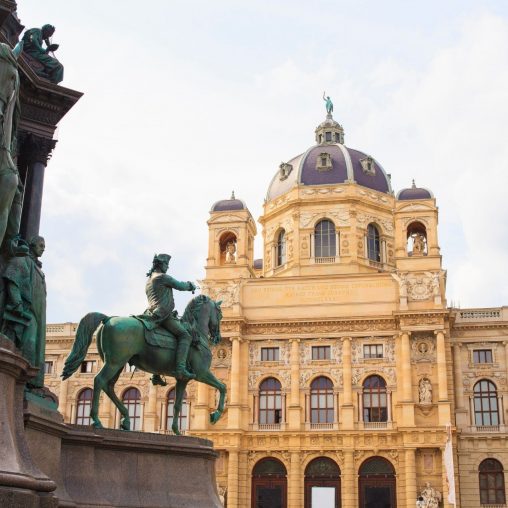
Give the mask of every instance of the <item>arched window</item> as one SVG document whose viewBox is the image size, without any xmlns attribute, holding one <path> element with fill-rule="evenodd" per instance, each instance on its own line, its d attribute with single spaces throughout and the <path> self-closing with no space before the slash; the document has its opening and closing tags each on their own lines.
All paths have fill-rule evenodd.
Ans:
<svg viewBox="0 0 508 508">
<path fill-rule="evenodd" d="M 327 377 L 322 376 L 313 380 L 311 384 L 311 405 L 310 418 L 312 424 L 330 423 L 334 423 L 334 407 L 333 384 Z"/>
<path fill-rule="evenodd" d="M 427 255 L 427 235 L 426 228 L 420 221 L 415 221 L 408 225 L 407 230 L 407 251 L 409 256 L 422 256 Z"/>
<path fill-rule="evenodd" d="M 475 425 L 480 426 L 485 426 L 498 425 L 499 423 L 498 402 L 496 386 L 489 380 L 484 379 L 477 382 L 474 387 L 474 403 Z"/>
<path fill-rule="evenodd" d="M 396 481 L 394 468 L 390 462 L 382 457 L 371 457 L 363 462 L 359 470 L 359 494 L 360 502 L 359 506 L 396 507 Z"/>
<path fill-rule="evenodd" d="M 340 506 L 340 468 L 334 461 L 326 457 L 318 457 L 310 462 L 305 469 L 305 508 L 316 508 L 333 506 L 337 507 Z"/>
<path fill-rule="evenodd" d="M 367 250 L 368 258 L 373 261 L 377 262 L 381 262 L 380 237 L 378 228 L 373 224 L 369 224 L 367 230 Z"/>
<path fill-rule="evenodd" d="M 314 250 L 316 258 L 327 257 L 336 257 L 336 232 L 334 223 L 326 219 L 316 223 L 314 234 Z"/>
<path fill-rule="evenodd" d="M 373 375 L 365 379 L 363 386 L 363 422 L 384 422 L 388 421 L 387 401 L 386 382 L 381 376 Z"/>
<path fill-rule="evenodd" d="M 141 396 L 139 390 L 136 388 L 130 388 L 124 392 L 123 398 L 123 402 L 127 409 L 129 414 L 131 425 L 131 430 L 136 431 L 142 430 L 141 411 Z"/>
<path fill-rule="evenodd" d="M 286 238 L 285 231 L 281 230 L 277 236 L 276 253 L 276 266 L 283 266 L 286 262 Z"/>
<path fill-rule="evenodd" d="M 481 462 L 479 469 L 480 504 L 497 505 L 504 505 L 506 501 L 505 494 L 505 487 L 503 466 L 498 460 L 490 458 Z"/>
<path fill-rule="evenodd" d="M 166 428 L 171 429 L 173 423 L 174 407 L 175 402 L 176 398 L 176 389 L 174 388 L 169 391 L 168 395 L 167 406 L 167 424 Z M 186 401 L 187 397 L 186 391 L 183 398 L 181 411 L 179 415 L 178 422 L 178 427 L 180 431 L 184 431 L 188 429 L 188 405 Z"/>
<path fill-rule="evenodd" d="M 267 378 L 261 383 L 259 391 L 259 424 L 263 425 L 270 424 L 279 424 L 282 420 L 282 407 L 281 384 L 276 378 Z"/>
<path fill-rule="evenodd" d="M 276 459 L 269 457 L 260 460 L 254 467 L 252 473 L 252 501 L 251 505 L 253 508 L 268 507 L 287 507 L 287 471 L 283 463 Z"/>
<path fill-rule="evenodd" d="M 78 395 L 77 399 L 76 424 L 79 425 L 90 425 L 91 423 L 90 413 L 93 396 L 93 390 L 89 388 L 84 388 Z"/>
</svg>

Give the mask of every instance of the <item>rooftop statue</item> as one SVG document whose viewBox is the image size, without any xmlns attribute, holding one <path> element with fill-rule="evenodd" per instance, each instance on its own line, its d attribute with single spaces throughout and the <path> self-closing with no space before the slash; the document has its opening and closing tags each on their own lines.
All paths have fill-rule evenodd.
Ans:
<svg viewBox="0 0 508 508">
<path fill-rule="evenodd" d="M 20 113 L 19 100 L 19 80 L 17 60 L 24 44 L 20 42 L 13 50 L 5 43 L 0 43 L 0 244 L 5 255 L 10 256 L 28 254 L 28 247 L 24 245 L 18 245 L 17 239 L 21 218 L 23 188 L 16 165 L 12 159 L 16 149 L 16 138 L 17 126 Z"/>
<path fill-rule="evenodd" d="M 326 104 L 325 103 L 326 110 L 328 115 L 332 115 L 333 111 L 333 103 L 329 95 L 327 97 L 325 92 L 323 92 L 323 100 L 324 100 Z"/>
<path fill-rule="evenodd" d="M 32 366 L 39 368 L 37 376 L 29 381 L 28 388 L 44 388 L 44 370 L 46 327 L 46 291 L 45 276 L 41 269 L 42 265 L 39 259 L 45 251 L 45 242 L 43 237 L 36 236 L 30 240 L 30 255 L 22 257 L 11 257 L 7 264 L 3 276 L 5 287 L 5 306 L 3 310 L 3 317 L 2 333 L 12 340 Z"/>
<path fill-rule="evenodd" d="M 126 362 L 139 369 L 153 374 L 152 384 L 166 384 L 161 375 L 170 375 L 177 379 L 172 431 L 179 435 L 178 422 L 186 387 L 191 378 L 218 389 L 220 394 L 217 409 L 209 415 L 211 423 L 216 423 L 224 411 L 226 385 L 218 380 L 210 371 L 212 356 L 209 344 L 218 344 L 220 340 L 221 301 L 216 302 L 204 295 L 195 296 L 187 306 L 182 318 L 178 318 L 174 308 L 173 289 L 193 291 L 197 288 L 192 282 L 181 282 L 166 274 L 171 257 L 167 254 L 154 255 L 152 266 L 147 275 L 146 294 L 150 305 L 143 315 L 126 317 L 112 317 L 96 312 L 89 313 L 79 322 L 73 347 L 65 363 L 62 376 L 65 380 L 76 371 L 85 357 L 95 331 L 97 330 L 97 345 L 100 356 L 106 362 L 94 380 L 93 402 L 90 414 L 94 427 L 103 428 L 98 416 L 100 394 L 103 389 L 122 414 L 121 429 L 130 430 L 130 420 L 128 410 L 114 392 L 114 386 Z"/>
<path fill-rule="evenodd" d="M 64 69 L 62 64 L 53 56 L 48 55 L 58 49 L 59 45 L 51 43 L 50 39 L 55 31 L 55 27 L 49 24 L 45 24 L 41 29 L 37 28 L 33 28 L 26 31 L 22 39 L 24 43 L 23 51 L 42 64 L 43 68 L 41 71 L 35 71 L 40 75 L 48 79 L 52 82 L 58 84 L 63 80 L 63 73 Z M 45 42 L 46 48 L 42 47 Z"/>
</svg>

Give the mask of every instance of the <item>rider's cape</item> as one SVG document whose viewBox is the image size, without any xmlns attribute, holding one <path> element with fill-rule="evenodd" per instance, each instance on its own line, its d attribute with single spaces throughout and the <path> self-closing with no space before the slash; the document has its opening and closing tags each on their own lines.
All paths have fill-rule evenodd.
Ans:
<svg viewBox="0 0 508 508">
<path fill-rule="evenodd" d="M 142 314 L 143 315 L 132 316 L 143 324 L 144 330 L 145 341 L 150 345 L 172 350 L 176 349 L 177 339 L 168 331 L 164 328 L 158 325 L 151 316 L 150 314 Z"/>
</svg>

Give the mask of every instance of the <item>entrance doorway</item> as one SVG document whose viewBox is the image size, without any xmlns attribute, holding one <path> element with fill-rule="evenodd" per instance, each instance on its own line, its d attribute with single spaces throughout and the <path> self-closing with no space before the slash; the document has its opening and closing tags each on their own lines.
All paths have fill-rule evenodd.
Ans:
<svg viewBox="0 0 508 508">
<path fill-rule="evenodd" d="M 287 508 L 287 472 L 283 463 L 274 458 L 266 458 L 261 460 L 255 465 L 252 475 L 252 508 Z"/>
<path fill-rule="evenodd" d="M 310 462 L 305 469 L 305 508 L 340 508 L 341 489 L 340 482 L 340 468 L 334 461 L 326 457 L 319 457 Z"/>
<path fill-rule="evenodd" d="M 387 460 L 381 457 L 373 457 L 366 460 L 361 466 L 359 472 L 359 482 L 360 508 L 396 508 L 396 487 L 395 472 L 391 463 Z"/>
</svg>

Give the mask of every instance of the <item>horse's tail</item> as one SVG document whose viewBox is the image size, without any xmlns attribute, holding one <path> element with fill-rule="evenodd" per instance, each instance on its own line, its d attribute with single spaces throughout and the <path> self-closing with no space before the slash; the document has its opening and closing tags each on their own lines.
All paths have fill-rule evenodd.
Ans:
<svg viewBox="0 0 508 508">
<path fill-rule="evenodd" d="M 64 368 L 61 376 L 64 380 L 70 377 L 78 368 L 83 361 L 93 338 L 93 334 L 100 324 L 104 322 L 108 319 L 108 316 L 97 312 L 92 312 L 83 317 L 79 323 L 76 334 L 75 340 L 71 351 L 65 362 Z"/>
</svg>

